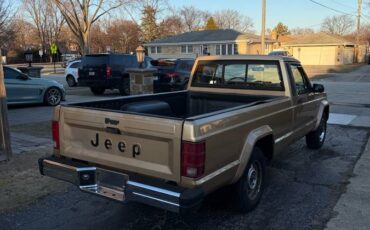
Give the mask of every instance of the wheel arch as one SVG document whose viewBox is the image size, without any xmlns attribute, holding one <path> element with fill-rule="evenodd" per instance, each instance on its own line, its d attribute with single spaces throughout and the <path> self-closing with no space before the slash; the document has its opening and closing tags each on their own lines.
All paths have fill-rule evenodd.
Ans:
<svg viewBox="0 0 370 230">
<path fill-rule="evenodd" d="M 316 130 L 320 123 L 320 121 L 321 119 L 324 114 L 326 114 L 326 120 L 330 119 L 329 118 L 330 108 L 329 102 L 326 100 L 322 100 L 320 103 L 320 107 L 318 112 L 317 114 L 315 128 Z"/>
<path fill-rule="evenodd" d="M 240 155 L 239 162 L 240 162 L 234 177 L 231 183 L 234 183 L 238 181 L 242 175 L 245 169 L 255 147 L 259 147 L 267 159 L 272 159 L 274 151 L 274 140 L 273 131 L 270 126 L 265 125 L 251 131 L 248 135 L 245 141 Z"/>
</svg>

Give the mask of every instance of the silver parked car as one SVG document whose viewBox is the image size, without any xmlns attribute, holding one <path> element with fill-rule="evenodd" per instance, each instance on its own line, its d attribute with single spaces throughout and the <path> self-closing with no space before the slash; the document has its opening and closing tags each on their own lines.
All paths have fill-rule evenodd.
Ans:
<svg viewBox="0 0 370 230">
<path fill-rule="evenodd" d="M 61 101 L 65 100 L 66 93 L 64 88 L 61 84 L 56 81 L 38 78 L 33 78 L 23 73 L 17 69 L 5 66 L 3 68 L 4 71 L 5 85 L 7 96 L 7 104 L 24 104 L 39 103 L 43 103 L 47 105 L 54 106 L 58 105 Z"/>
</svg>

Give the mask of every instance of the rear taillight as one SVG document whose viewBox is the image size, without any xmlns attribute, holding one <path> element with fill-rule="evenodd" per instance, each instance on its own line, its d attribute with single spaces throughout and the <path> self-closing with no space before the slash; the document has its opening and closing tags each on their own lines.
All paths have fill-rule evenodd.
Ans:
<svg viewBox="0 0 370 230">
<path fill-rule="evenodd" d="M 107 66 L 106 69 L 106 77 L 109 78 L 112 76 L 112 70 L 110 66 Z"/>
<path fill-rule="evenodd" d="M 167 73 L 166 72 L 165 77 L 172 78 L 176 78 L 180 76 L 176 73 Z"/>
<path fill-rule="evenodd" d="M 205 162 L 205 156 L 206 146 L 205 142 L 196 142 L 198 143 L 191 142 L 187 142 L 183 141 L 182 143 L 181 164 L 182 164 L 181 171 L 181 175 L 186 177 L 197 178 L 203 175 L 204 174 Z"/>
<path fill-rule="evenodd" d="M 54 149 L 59 150 L 60 148 L 60 144 L 59 127 L 59 123 L 57 121 L 53 121 L 52 124 L 52 131 L 53 145 Z"/>
</svg>

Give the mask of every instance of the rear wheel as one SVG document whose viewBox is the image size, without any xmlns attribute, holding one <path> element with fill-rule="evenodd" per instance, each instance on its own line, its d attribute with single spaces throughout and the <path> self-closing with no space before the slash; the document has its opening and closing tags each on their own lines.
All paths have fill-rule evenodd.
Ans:
<svg viewBox="0 0 370 230">
<path fill-rule="evenodd" d="M 256 146 L 253 151 L 250 159 L 244 172 L 242 176 L 235 186 L 236 186 L 236 204 L 239 210 L 244 213 L 253 210 L 258 204 L 261 198 L 263 192 L 264 186 L 265 177 L 266 161 L 265 157 L 262 151 Z"/>
<path fill-rule="evenodd" d="M 99 87 L 90 87 L 91 92 L 95 95 L 100 95 L 104 94 L 105 90 L 105 88 Z"/>
<path fill-rule="evenodd" d="M 318 149 L 322 147 L 325 141 L 327 132 L 327 118 L 326 114 L 324 114 L 321 119 L 318 127 L 316 130 L 312 131 L 306 135 L 306 143 L 308 148 L 313 149 Z"/>
<path fill-rule="evenodd" d="M 125 78 L 123 79 L 122 79 L 121 83 L 119 84 L 121 84 L 119 88 L 119 90 L 120 94 L 126 96 L 126 95 L 130 95 L 130 80 L 129 78 Z"/>
<path fill-rule="evenodd" d="M 51 106 L 55 106 L 59 105 L 62 99 L 62 94 L 61 90 L 55 87 L 53 87 L 46 90 L 44 97 L 44 103 L 47 105 Z"/>
<path fill-rule="evenodd" d="M 76 86 L 76 82 L 73 76 L 72 75 L 68 75 L 66 79 L 67 83 L 69 87 L 73 87 Z"/>
</svg>

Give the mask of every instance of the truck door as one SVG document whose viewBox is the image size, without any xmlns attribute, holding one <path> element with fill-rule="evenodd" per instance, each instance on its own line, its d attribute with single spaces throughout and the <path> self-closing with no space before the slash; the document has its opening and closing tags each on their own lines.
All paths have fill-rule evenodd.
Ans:
<svg viewBox="0 0 370 230">
<path fill-rule="evenodd" d="M 295 90 L 293 91 L 294 113 L 294 117 L 293 132 L 300 133 L 304 134 L 312 128 L 313 123 L 316 119 L 317 105 L 314 100 L 315 96 L 312 91 L 312 87 L 301 65 L 293 63 L 288 65 L 291 73 L 291 78 L 293 82 L 293 87 Z"/>
</svg>

